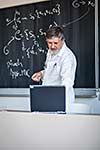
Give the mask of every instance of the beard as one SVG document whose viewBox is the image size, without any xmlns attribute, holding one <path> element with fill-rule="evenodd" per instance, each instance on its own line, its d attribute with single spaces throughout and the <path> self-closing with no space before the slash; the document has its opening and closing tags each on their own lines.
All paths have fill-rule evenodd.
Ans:
<svg viewBox="0 0 100 150">
<path fill-rule="evenodd" d="M 49 49 L 51 55 L 57 55 L 55 54 L 59 53 L 60 50 L 58 49 Z"/>
</svg>

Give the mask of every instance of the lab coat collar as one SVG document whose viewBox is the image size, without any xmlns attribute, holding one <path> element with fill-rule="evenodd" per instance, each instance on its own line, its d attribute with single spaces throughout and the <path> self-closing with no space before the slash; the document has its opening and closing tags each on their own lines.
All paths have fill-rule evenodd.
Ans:
<svg viewBox="0 0 100 150">
<path fill-rule="evenodd" d="M 57 52 L 57 56 L 61 57 L 63 54 L 65 50 L 66 48 L 67 50 L 67 48 L 65 41 L 62 47 L 58 53 Z"/>
</svg>

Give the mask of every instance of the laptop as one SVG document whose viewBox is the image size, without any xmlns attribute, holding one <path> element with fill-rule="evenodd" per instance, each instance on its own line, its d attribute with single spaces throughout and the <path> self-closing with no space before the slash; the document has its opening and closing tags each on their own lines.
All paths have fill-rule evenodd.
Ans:
<svg viewBox="0 0 100 150">
<path fill-rule="evenodd" d="M 54 113 L 65 113 L 65 87 L 63 86 L 52 86 L 36 85 L 31 85 L 30 88 L 30 104 L 31 112 L 39 112 Z"/>
</svg>

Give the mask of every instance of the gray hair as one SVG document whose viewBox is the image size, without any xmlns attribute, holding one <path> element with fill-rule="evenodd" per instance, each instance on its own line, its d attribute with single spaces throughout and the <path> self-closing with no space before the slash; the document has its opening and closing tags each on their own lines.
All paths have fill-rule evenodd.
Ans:
<svg viewBox="0 0 100 150">
<path fill-rule="evenodd" d="M 46 39 L 51 39 L 53 37 L 57 37 L 61 40 L 64 40 L 65 39 L 64 34 L 64 32 L 62 28 L 58 26 L 54 26 L 52 27 L 51 27 L 47 30 L 46 35 Z"/>
</svg>

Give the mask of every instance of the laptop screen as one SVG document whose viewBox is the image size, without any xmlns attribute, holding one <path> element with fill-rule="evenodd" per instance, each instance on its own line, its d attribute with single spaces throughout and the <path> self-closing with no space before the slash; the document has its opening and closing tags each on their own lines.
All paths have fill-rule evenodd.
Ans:
<svg viewBox="0 0 100 150">
<path fill-rule="evenodd" d="M 52 86 L 36 85 L 31 85 L 30 88 L 30 104 L 31 112 L 50 112 L 65 113 L 65 87 L 63 86 Z"/>
</svg>

